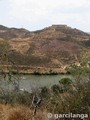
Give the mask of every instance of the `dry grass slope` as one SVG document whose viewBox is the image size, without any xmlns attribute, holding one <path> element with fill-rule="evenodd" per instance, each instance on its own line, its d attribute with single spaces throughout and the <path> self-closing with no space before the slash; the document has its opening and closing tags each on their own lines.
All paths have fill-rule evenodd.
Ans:
<svg viewBox="0 0 90 120">
<path fill-rule="evenodd" d="M 9 105 L 6 105 L 0 104 L 0 120 L 32 120 L 33 111 L 31 111 L 28 107 L 20 106 L 13 106 L 13 107 Z M 37 111 L 36 119 L 34 120 L 47 120 L 47 117 L 46 112 L 43 112 L 39 111 L 38 113 Z"/>
<path fill-rule="evenodd" d="M 38 67 L 48 68 L 52 68 L 53 72 L 55 72 L 55 69 L 53 68 L 60 68 L 59 72 L 57 71 L 59 73 L 63 72 L 63 68 L 65 71 L 65 68 L 73 64 L 74 63 L 79 63 L 82 58 L 82 53 L 85 50 L 90 53 L 90 35 L 80 30 L 74 28 L 74 29 L 65 25 L 53 25 L 42 30 L 31 32 L 25 29 L 9 28 L 2 26 L 0 26 L 0 54 L 1 56 L 3 51 L 3 53 L 5 53 L 3 47 L 4 49 L 5 45 L 1 44 L 2 42 L 1 41 L 7 42 L 8 46 L 9 44 L 8 51 L 8 58 L 12 61 L 17 65 L 21 66 L 22 65 L 26 66 L 28 73 L 32 73 L 30 71 L 33 73 L 36 71 Z M 34 70 L 32 69 L 28 69 L 27 66 L 32 66 L 33 68 L 37 68 Z M 90 57 L 90 54 L 88 54 L 87 57 Z M 44 73 L 49 71 L 45 71 L 43 68 Z M 5 62 L 4 64 L 6 64 Z"/>
</svg>

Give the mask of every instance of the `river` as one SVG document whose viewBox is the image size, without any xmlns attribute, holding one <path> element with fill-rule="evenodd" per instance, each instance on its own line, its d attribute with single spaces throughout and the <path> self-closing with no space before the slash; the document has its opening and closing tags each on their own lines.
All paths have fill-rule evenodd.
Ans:
<svg viewBox="0 0 90 120">
<path fill-rule="evenodd" d="M 47 87 L 49 87 L 55 84 L 59 84 L 60 79 L 66 77 L 72 78 L 71 77 L 70 75 L 20 75 L 19 78 L 19 85 L 20 89 L 23 89 L 24 91 L 24 89 L 29 92 L 33 89 L 34 89 L 46 86 Z M 2 82 L 0 84 L 1 86 L 8 89 L 9 86 L 9 89 L 12 89 L 12 84 L 10 83 L 8 87 L 8 83 L 6 83 L 2 78 Z M 16 77 L 17 79 L 17 76 L 13 76 Z"/>
<path fill-rule="evenodd" d="M 71 77 L 70 75 L 22 75 L 21 78 L 20 85 L 20 89 L 26 89 L 28 91 L 32 91 L 30 90 L 34 88 L 45 87 L 43 86 L 49 87 L 55 84 L 59 84 L 60 79 L 66 77 L 72 78 Z"/>
</svg>

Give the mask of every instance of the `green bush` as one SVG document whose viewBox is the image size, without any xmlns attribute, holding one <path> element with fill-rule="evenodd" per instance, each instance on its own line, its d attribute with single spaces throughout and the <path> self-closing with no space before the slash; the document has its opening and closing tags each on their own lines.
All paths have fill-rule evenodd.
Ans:
<svg viewBox="0 0 90 120">
<path fill-rule="evenodd" d="M 72 82 L 73 81 L 69 78 L 63 78 L 58 82 L 61 84 L 66 85 L 70 85 Z"/>
</svg>

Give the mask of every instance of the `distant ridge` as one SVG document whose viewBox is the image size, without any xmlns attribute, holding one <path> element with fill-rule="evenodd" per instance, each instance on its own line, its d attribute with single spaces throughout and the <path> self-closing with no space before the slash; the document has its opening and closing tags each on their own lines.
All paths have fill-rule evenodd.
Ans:
<svg viewBox="0 0 90 120">
<path fill-rule="evenodd" d="M 0 30 L 4 30 L 8 29 L 8 28 L 2 25 L 0 25 Z"/>
</svg>

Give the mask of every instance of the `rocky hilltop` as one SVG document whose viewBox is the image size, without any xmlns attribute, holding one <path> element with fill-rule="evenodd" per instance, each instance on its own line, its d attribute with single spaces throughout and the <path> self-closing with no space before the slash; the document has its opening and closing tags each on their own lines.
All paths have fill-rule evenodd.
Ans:
<svg viewBox="0 0 90 120">
<path fill-rule="evenodd" d="M 9 50 L 8 55 L 9 59 L 15 63 L 22 72 L 25 71 L 30 73 L 37 72 L 37 71 L 42 73 L 49 72 L 65 72 L 65 68 L 71 65 L 71 64 L 75 64 L 80 65 L 80 61 L 85 57 L 90 57 L 90 34 L 84 32 L 75 28 L 72 28 L 66 25 L 53 25 L 45 28 L 41 30 L 33 31 L 33 32 L 22 28 L 20 29 L 14 28 L 10 28 L 0 25 L 0 43 L 3 41 L 7 41 L 7 42 L 9 45 Z M 2 48 L 2 44 L 0 44 L 0 48 L 1 50 Z M 0 52 L 0 54 L 2 54 L 2 50 Z"/>
</svg>

